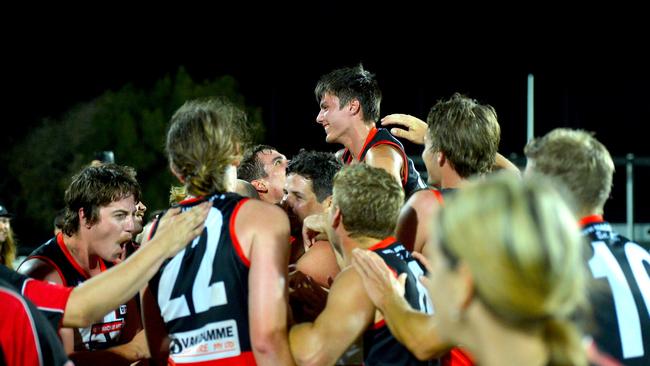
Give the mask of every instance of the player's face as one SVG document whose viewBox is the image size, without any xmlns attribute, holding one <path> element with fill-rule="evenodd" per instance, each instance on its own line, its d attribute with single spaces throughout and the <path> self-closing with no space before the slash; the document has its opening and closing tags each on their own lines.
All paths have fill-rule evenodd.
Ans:
<svg viewBox="0 0 650 366">
<path fill-rule="evenodd" d="M 286 180 L 286 171 L 288 163 L 287 157 L 275 150 L 265 150 L 258 152 L 257 158 L 262 162 L 267 177 L 263 178 L 267 184 L 268 192 L 265 198 L 268 202 L 276 204 L 282 200 L 283 196 L 283 191 Z"/>
<path fill-rule="evenodd" d="M 307 216 L 323 212 L 323 208 L 312 189 L 312 181 L 297 174 L 289 174 L 286 181 L 285 188 L 285 193 L 284 200 L 293 213 L 299 218 L 301 223 Z"/>
<path fill-rule="evenodd" d="M 326 92 L 320 102 L 320 110 L 316 119 L 317 123 L 323 126 L 325 130 L 327 143 L 341 143 L 340 138 L 344 133 L 347 128 L 347 112 L 345 108 L 341 109 L 339 98 Z"/>
<path fill-rule="evenodd" d="M 90 243 L 89 245 L 91 253 L 107 261 L 114 261 L 119 258 L 122 252 L 124 245 L 130 241 L 135 230 L 136 210 L 136 204 L 132 195 L 128 197 L 117 201 L 112 201 L 109 205 L 101 207 L 99 211 L 99 219 L 90 229 L 89 237 Z"/>
</svg>

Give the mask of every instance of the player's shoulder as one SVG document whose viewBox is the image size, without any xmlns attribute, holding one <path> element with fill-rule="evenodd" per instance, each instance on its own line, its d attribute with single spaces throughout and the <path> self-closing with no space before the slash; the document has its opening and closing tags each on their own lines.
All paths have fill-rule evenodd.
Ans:
<svg viewBox="0 0 650 366">
<path fill-rule="evenodd" d="M 262 215 L 269 215 L 268 219 L 278 216 L 282 217 L 282 216 L 286 217 L 286 213 L 282 208 L 277 205 L 272 204 L 256 199 L 248 199 L 242 203 L 239 212 L 240 214 L 253 215 L 259 216 Z"/>
<path fill-rule="evenodd" d="M 416 210 L 421 211 L 419 210 L 431 211 L 438 208 L 442 205 L 443 198 L 440 192 L 432 189 L 423 189 L 417 191 L 412 194 L 406 202 L 404 206 L 407 207 L 411 207 Z"/>
<path fill-rule="evenodd" d="M 52 261 L 47 258 L 35 256 L 36 257 L 28 257 L 20 266 L 17 271 L 18 273 L 26 275 L 32 278 L 50 281 L 60 284 L 64 282 L 60 275 L 58 266 Z"/>
</svg>

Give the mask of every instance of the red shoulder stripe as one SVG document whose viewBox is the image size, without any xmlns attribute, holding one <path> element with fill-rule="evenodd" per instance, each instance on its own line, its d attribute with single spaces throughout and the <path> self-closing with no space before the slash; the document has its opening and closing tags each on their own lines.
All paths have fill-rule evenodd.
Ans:
<svg viewBox="0 0 650 366">
<path fill-rule="evenodd" d="M 246 256 L 243 250 L 236 234 L 235 227 L 235 221 L 239 210 L 243 204 L 249 200 L 249 198 L 245 198 L 238 202 L 234 209 L 230 219 L 229 226 L 230 235 L 232 240 L 233 246 L 236 252 L 244 264 L 248 267 L 250 267 L 250 260 Z"/>
</svg>

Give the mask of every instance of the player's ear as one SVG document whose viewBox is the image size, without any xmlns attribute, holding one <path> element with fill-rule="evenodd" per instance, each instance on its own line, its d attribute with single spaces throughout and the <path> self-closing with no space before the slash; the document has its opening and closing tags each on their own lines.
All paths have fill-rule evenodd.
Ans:
<svg viewBox="0 0 650 366">
<path fill-rule="evenodd" d="M 80 227 L 84 226 L 88 229 L 92 227 L 92 224 L 90 224 L 90 218 L 91 214 L 90 213 L 86 213 L 83 207 L 80 207 L 78 211 L 79 223 Z"/>
<path fill-rule="evenodd" d="M 446 156 L 444 152 L 440 151 L 438 151 L 437 154 L 437 162 L 440 167 L 442 167 L 446 162 Z"/>
<path fill-rule="evenodd" d="M 355 98 L 356 99 L 353 99 L 349 102 L 347 107 L 349 112 L 353 115 L 355 115 L 361 112 L 361 108 L 359 100 Z"/>
<path fill-rule="evenodd" d="M 262 179 L 256 179 L 252 181 L 251 182 L 251 183 L 258 193 L 268 193 L 268 188 L 265 181 Z"/>
<path fill-rule="evenodd" d="M 339 207 L 332 207 L 331 209 L 335 210 L 334 211 L 332 218 L 332 222 L 331 224 L 332 228 L 337 228 L 342 222 L 342 215 L 341 211 Z"/>
</svg>

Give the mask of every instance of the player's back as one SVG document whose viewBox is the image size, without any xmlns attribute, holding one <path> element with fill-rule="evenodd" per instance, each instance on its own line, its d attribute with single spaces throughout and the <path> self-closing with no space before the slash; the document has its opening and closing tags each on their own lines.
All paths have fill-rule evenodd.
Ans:
<svg viewBox="0 0 650 366">
<path fill-rule="evenodd" d="M 404 297 L 415 310 L 431 313 L 431 305 L 427 291 L 418 280 L 424 273 L 422 268 L 401 243 L 397 242 L 395 238 L 389 237 L 368 249 L 377 253 L 396 274 L 407 273 Z M 429 362 L 420 361 L 404 346 L 397 341 L 383 321 L 376 323 L 364 335 L 364 364 L 371 365 L 428 365 Z"/>
<path fill-rule="evenodd" d="M 183 202 L 181 206 L 190 207 L 200 203 L 207 199 L 213 201 L 213 207 L 209 213 L 203 233 L 186 248 L 164 264 L 160 271 L 150 282 L 149 286 L 157 302 L 171 341 L 170 348 L 170 356 L 175 363 L 214 362 L 227 359 L 238 364 L 254 364 L 249 332 L 248 307 L 248 283 L 249 261 L 241 247 L 235 233 L 235 218 L 239 208 L 247 200 L 233 193 L 211 195 L 201 199 Z"/>
<path fill-rule="evenodd" d="M 647 271 L 650 266 L 650 254 L 647 249 L 613 232 L 608 222 L 602 221 L 602 217 L 595 215 L 584 219 L 583 234 L 589 238 L 594 253 L 589 261 L 589 267 L 593 276 L 597 281 L 602 282 L 603 286 L 596 286 L 592 298 L 593 313 L 597 328 L 592 336 L 599 350 L 612 356 L 626 365 L 650 365 L 650 278 Z"/>
</svg>

